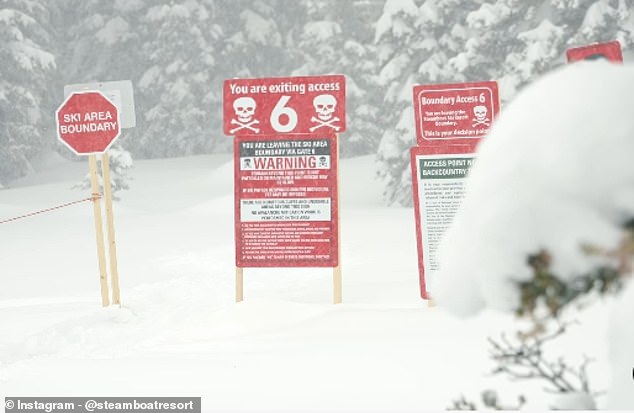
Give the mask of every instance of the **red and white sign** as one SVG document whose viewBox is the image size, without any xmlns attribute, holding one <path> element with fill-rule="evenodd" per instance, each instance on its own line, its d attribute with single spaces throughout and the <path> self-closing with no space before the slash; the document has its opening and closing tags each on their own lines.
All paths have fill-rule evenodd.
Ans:
<svg viewBox="0 0 634 413">
<path fill-rule="evenodd" d="M 422 85 L 414 87 L 414 103 L 417 141 L 419 145 L 444 145 L 448 143 L 475 142 L 486 134 L 499 111 L 499 102 L 497 82 L 493 81 L 473 83 Z"/>
<path fill-rule="evenodd" d="M 438 249 L 442 237 L 451 224 L 456 213 L 463 199 L 465 191 L 465 183 L 474 158 L 474 145 L 468 144 L 447 144 L 443 146 L 431 146 L 415 147 L 411 149 L 411 157 L 412 177 L 415 212 L 420 285 L 420 294 L 423 299 L 430 299 L 433 294 L 435 281 L 439 270 Z"/>
<path fill-rule="evenodd" d="M 102 94 L 96 90 L 87 92 L 76 92 L 68 96 L 62 105 L 56 111 L 57 132 L 58 138 L 76 154 L 81 155 L 105 152 L 120 135 L 119 113 L 117 107 Z"/>
<path fill-rule="evenodd" d="M 568 63 L 583 60 L 597 60 L 604 59 L 616 63 L 623 63 L 623 58 L 621 46 L 618 41 L 611 41 L 613 42 L 597 43 L 575 48 L 567 49 L 566 54 Z"/>
<path fill-rule="evenodd" d="M 337 157 L 336 138 L 331 135 L 286 136 L 238 137 L 234 141 L 235 184 L 236 266 L 241 267 L 336 267 L 338 262 L 337 169 Z"/>
<path fill-rule="evenodd" d="M 343 132 L 346 128 L 345 103 L 345 77 L 341 75 L 326 75 L 324 76 L 247 79 L 233 79 L 224 81 L 224 133 L 231 136 L 293 134 L 330 134 Z"/>
</svg>

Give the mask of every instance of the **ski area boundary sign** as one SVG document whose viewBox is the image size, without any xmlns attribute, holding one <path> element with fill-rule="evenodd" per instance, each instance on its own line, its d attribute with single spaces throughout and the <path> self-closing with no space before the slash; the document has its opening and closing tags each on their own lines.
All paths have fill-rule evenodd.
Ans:
<svg viewBox="0 0 634 413">
<path fill-rule="evenodd" d="M 76 92 L 69 95 L 56 112 L 57 132 L 58 138 L 77 155 L 88 155 L 98 153 L 104 153 L 120 135 L 119 113 L 117 107 L 101 93 L 97 91 L 86 91 L 84 92 Z"/>
</svg>

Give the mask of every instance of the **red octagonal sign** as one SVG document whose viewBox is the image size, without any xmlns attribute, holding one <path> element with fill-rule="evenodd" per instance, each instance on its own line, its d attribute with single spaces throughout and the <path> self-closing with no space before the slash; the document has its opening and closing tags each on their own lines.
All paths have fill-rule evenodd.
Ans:
<svg viewBox="0 0 634 413">
<path fill-rule="evenodd" d="M 56 112 L 58 138 L 77 154 L 81 155 L 105 152 L 120 135 L 119 115 L 117 107 L 101 93 L 97 91 L 75 92 L 69 96 Z"/>
</svg>

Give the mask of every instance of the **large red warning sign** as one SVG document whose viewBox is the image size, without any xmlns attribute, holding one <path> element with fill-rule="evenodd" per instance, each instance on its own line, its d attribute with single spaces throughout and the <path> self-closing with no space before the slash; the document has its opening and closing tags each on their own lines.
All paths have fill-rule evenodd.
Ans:
<svg viewBox="0 0 634 413">
<path fill-rule="evenodd" d="M 486 135 L 493 121 L 499 111 L 498 82 L 492 81 L 474 83 L 420 85 L 414 87 L 414 103 L 417 139 L 418 145 L 443 145 L 449 143 L 475 142 Z"/>
<path fill-rule="evenodd" d="M 236 262 L 237 267 L 336 267 L 338 263 L 337 185 L 337 157 L 336 138 L 331 135 L 236 137 L 234 145 L 235 180 Z"/>
</svg>

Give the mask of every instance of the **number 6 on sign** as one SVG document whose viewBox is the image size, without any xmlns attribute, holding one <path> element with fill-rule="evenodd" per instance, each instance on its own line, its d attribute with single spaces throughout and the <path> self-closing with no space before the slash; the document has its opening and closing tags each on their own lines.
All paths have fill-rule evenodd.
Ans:
<svg viewBox="0 0 634 413">
<path fill-rule="evenodd" d="M 223 91 L 223 130 L 226 135 L 235 136 L 267 136 L 279 134 L 311 134 L 317 131 L 324 135 L 344 132 L 346 128 L 345 99 L 345 77 L 341 75 L 325 75 L 321 76 L 308 76 L 250 79 L 240 79 L 234 78 L 225 80 Z"/>
<path fill-rule="evenodd" d="M 296 128 L 298 119 L 296 111 L 286 105 L 290 99 L 290 96 L 283 95 L 279 100 L 273 109 L 271 113 L 270 120 L 271 125 L 277 132 L 286 133 L 290 132 Z M 288 120 L 286 124 L 282 124 L 279 119 L 284 115 L 288 116 Z"/>
</svg>

